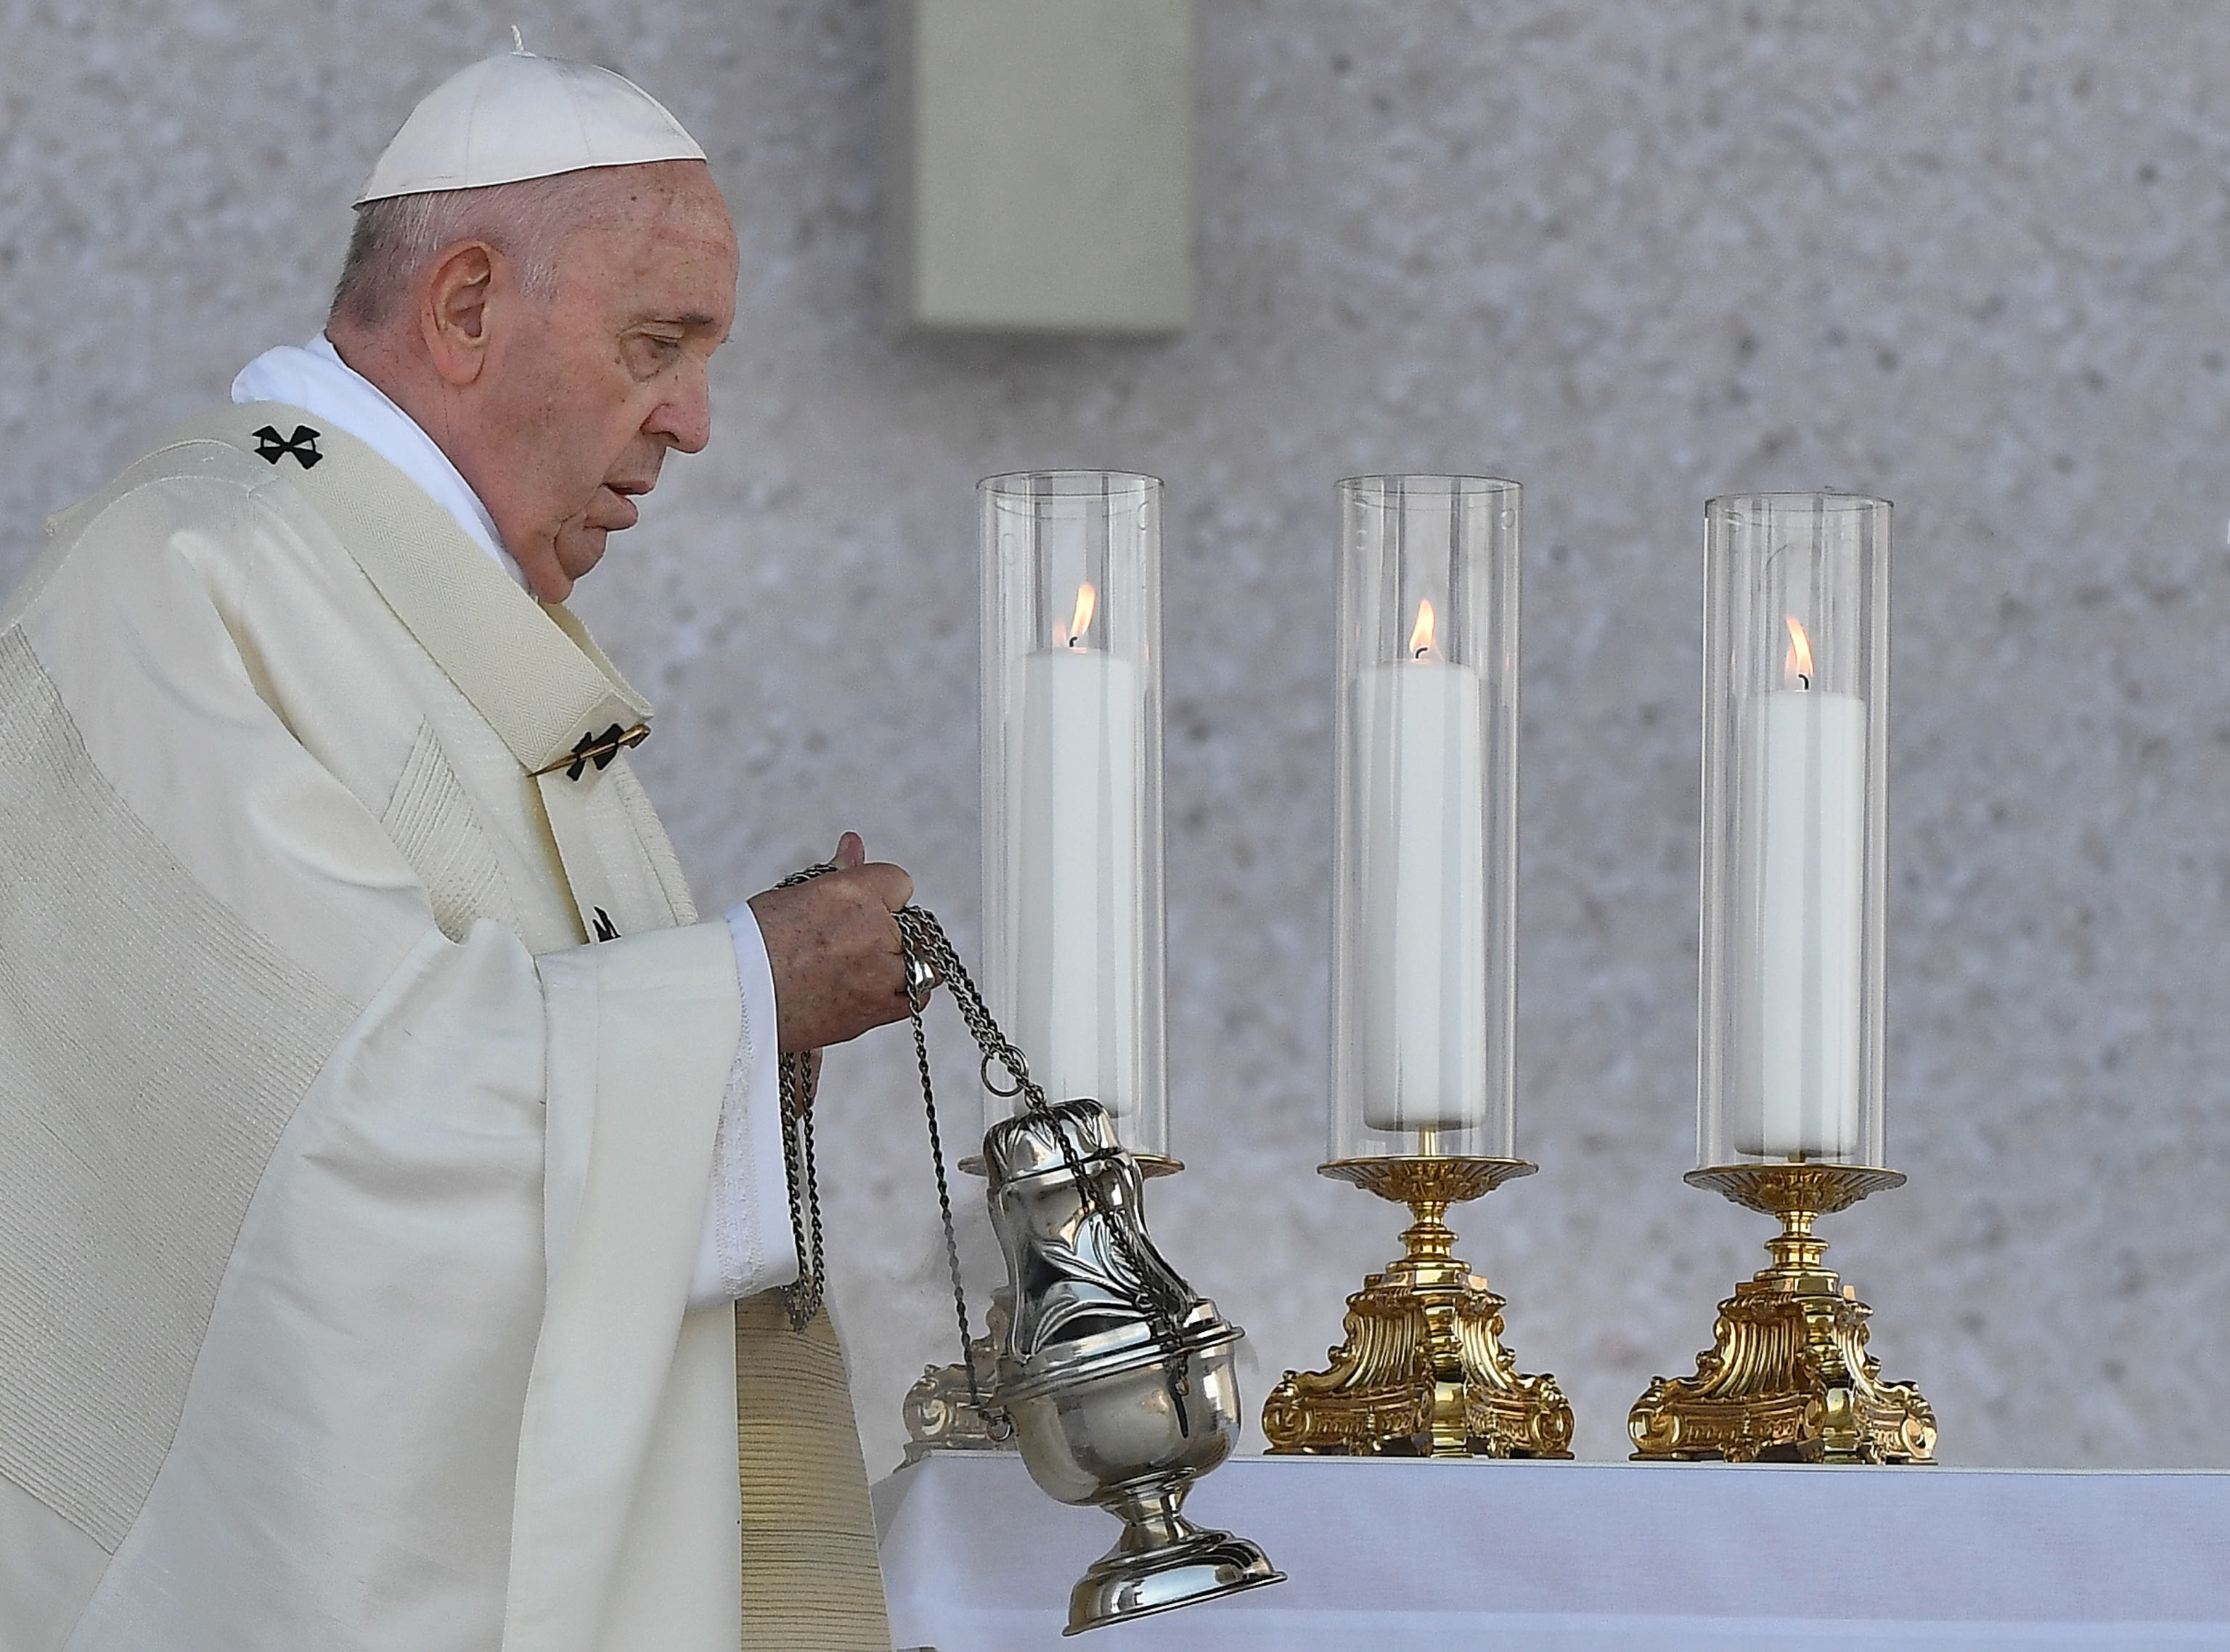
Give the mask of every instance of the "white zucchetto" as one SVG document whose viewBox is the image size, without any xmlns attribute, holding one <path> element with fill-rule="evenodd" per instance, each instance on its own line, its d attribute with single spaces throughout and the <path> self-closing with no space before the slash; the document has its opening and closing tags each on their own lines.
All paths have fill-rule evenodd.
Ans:
<svg viewBox="0 0 2230 1652">
<path fill-rule="evenodd" d="M 541 57 L 525 51 L 519 48 L 468 66 L 429 93 L 414 109 L 382 155 L 354 205 L 407 195 L 489 186 L 599 167 L 706 157 L 703 151 L 667 108 L 629 80 L 601 67 Z"/>
</svg>

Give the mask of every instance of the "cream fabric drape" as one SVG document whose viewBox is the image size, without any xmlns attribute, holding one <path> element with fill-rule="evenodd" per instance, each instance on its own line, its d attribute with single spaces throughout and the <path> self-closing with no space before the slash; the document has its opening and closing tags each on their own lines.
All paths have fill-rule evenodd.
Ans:
<svg viewBox="0 0 2230 1652">
<path fill-rule="evenodd" d="M 314 466 L 293 449 L 259 458 L 255 431 L 308 421 L 266 403 L 213 415 L 54 524 L 55 544 L 0 617 L 0 1509 L 68 1562 L 25 1582 L 0 1558 L 0 1643 L 45 1652 L 86 1587 L 87 1546 L 109 1558 L 66 1644 L 74 1651 L 296 1646 L 554 1651 L 839 1645 L 742 1623 L 735 1365 L 731 1316 L 683 1312 L 720 1100 L 738 1050 L 735 959 L 725 924 L 698 925 L 673 853 L 625 760 L 529 776 L 645 706 L 563 610 L 536 606 L 393 467 L 338 432 L 321 433 Z M 870 1564 L 835 1567 L 835 1594 L 881 1623 Z M 849 1488 L 867 1521 L 856 1443 L 805 1474 Z M 592 910 L 617 940 L 583 946 Z"/>
</svg>

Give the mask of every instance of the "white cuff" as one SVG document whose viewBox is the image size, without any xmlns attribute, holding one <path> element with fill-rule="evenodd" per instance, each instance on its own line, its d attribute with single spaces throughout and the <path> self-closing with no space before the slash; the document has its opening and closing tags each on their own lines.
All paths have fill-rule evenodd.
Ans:
<svg viewBox="0 0 2230 1652">
<path fill-rule="evenodd" d="M 716 1307 L 797 1279 L 799 1262 L 792 1231 L 780 1118 L 779 1051 L 774 982 L 763 937 L 749 905 L 738 905 L 728 913 L 742 1005 L 741 1029 L 722 1107 L 702 1232 L 687 1302 L 692 1312 Z"/>
</svg>

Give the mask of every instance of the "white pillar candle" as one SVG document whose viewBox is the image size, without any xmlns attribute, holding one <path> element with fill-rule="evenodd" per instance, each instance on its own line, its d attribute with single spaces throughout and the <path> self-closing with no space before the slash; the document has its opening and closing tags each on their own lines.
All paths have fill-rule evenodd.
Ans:
<svg viewBox="0 0 2230 1652">
<path fill-rule="evenodd" d="M 1020 730 L 1009 767 L 1014 852 L 1008 903 L 1015 964 L 1014 1038 L 1052 1100 L 1092 1097 L 1118 1116 L 1135 1106 L 1138 1084 L 1138 689 L 1132 663 L 1098 649 L 1063 645 L 1032 652 L 1021 664 L 1014 725 Z"/>
<path fill-rule="evenodd" d="M 1737 1064 L 1727 1125 L 1737 1152 L 1777 1160 L 1846 1157 L 1858 1149 L 1866 706 L 1854 696 L 1801 688 L 1756 696 L 1739 709 L 1748 804 L 1739 825 L 1737 870 L 1743 916 L 1737 942 Z"/>
<path fill-rule="evenodd" d="M 1473 667 L 1436 659 L 1419 658 L 1362 671 L 1354 684 L 1361 909 L 1357 918 L 1364 957 L 1361 1051 L 1364 1119 L 1372 1130 L 1406 1132 L 1467 1128 L 1484 1123 L 1488 1092 L 1484 801 L 1480 763 L 1482 684 Z M 1429 636 L 1429 615 L 1420 620 L 1420 634 Z"/>
</svg>

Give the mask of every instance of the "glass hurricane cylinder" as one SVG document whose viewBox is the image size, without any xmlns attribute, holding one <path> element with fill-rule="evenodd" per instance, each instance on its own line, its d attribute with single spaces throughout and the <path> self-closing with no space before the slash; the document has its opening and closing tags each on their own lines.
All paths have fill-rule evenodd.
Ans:
<svg viewBox="0 0 2230 1652">
<path fill-rule="evenodd" d="M 1883 967 L 1888 562 L 1892 505 L 1885 500 L 1831 493 L 1756 493 L 1715 498 L 1705 505 L 1705 620 L 1699 987 L 1698 1167 L 1755 1161 L 1883 1165 Z"/>
<path fill-rule="evenodd" d="M 1515 989 L 1516 770 L 1520 490 L 1516 483 L 1486 478 L 1416 475 L 1349 478 L 1337 487 L 1341 533 L 1337 699 L 1331 1159 L 1449 1155 L 1511 1158 Z"/>
<path fill-rule="evenodd" d="M 1164 1053 L 1160 639 L 1161 483 L 1151 476 L 1064 470 L 998 475 L 980 483 L 984 991 L 991 1008 L 1052 1100 L 1092 1097 L 1108 1109 L 1122 1144 L 1145 1160 L 1168 1159 Z M 987 1126 L 1019 1102 L 990 1096 Z"/>
</svg>

